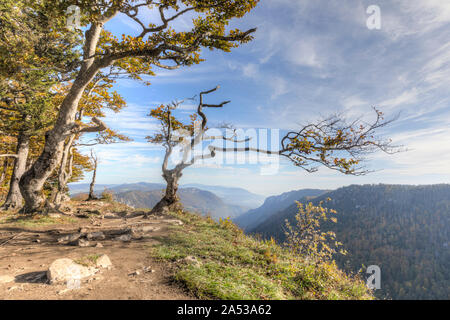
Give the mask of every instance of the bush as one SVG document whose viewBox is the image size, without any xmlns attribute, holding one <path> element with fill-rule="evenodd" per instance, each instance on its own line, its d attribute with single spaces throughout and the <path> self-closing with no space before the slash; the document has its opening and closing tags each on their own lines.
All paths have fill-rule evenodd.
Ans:
<svg viewBox="0 0 450 320">
<path fill-rule="evenodd" d="M 102 200 L 108 202 L 113 202 L 114 200 L 114 194 L 110 191 L 106 189 L 102 192 L 101 199 Z"/>
<path fill-rule="evenodd" d="M 317 207 L 310 203 L 305 206 L 297 201 L 298 208 L 298 212 L 295 217 L 295 226 L 286 219 L 286 229 L 285 234 L 287 239 L 285 245 L 294 253 L 300 255 L 309 257 L 320 262 L 327 261 L 332 261 L 333 256 L 337 253 L 345 255 L 347 253 L 344 249 L 339 249 L 343 244 L 336 240 L 336 235 L 333 231 L 322 232 L 320 228 L 322 222 L 330 221 L 336 223 L 337 219 L 331 215 L 338 213 L 334 210 L 322 207 L 323 201 Z"/>
</svg>

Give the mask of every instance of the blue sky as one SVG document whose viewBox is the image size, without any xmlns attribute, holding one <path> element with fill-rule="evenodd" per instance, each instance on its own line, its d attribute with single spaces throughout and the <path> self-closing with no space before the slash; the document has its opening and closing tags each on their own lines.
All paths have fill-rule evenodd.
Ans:
<svg viewBox="0 0 450 320">
<path fill-rule="evenodd" d="M 222 110 L 207 110 L 211 126 L 224 121 L 233 123 L 237 128 L 250 129 L 288 130 L 335 112 L 345 112 L 348 118 L 371 115 L 371 106 L 377 106 L 389 117 L 400 113 L 400 118 L 382 133 L 396 144 L 405 145 L 410 151 L 390 156 L 382 153 L 373 154 L 367 167 L 378 171 L 362 177 L 346 176 L 324 168 L 313 174 L 298 169 L 285 160 L 280 161 L 277 174 L 261 175 L 261 166 L 267 166 L 267 158 L 258 164 L 241 164 L 207 163 L 186 169 L 181 183 L 200 183 L 212 185 L 238 186 L 266 196 L 300 188 L 334 188 L 351 184 L 378 183 L 424 184 L 450 182 L 450 31 L 450 2 L 439 0 L 362 1 L 358 0 L 262 0 L 258 7 L 243 19 L 233 21 L 232 26 L 243 28 L 259 27 L 254 41 L 228 53 L 206 50 L 202 56 L 207 60 L 199 65 L 174 71 L 155 69 L 157 76 L 151 78 L 152 86 L 146 87 L 130 80 L 121 80 L 115 88 L 128 102 L 128 108 L 118 115 L 109 114 L 105 122 L 113 128 L 133 138 L 134 142 L 95 147 L 100 159 L 97 183 L 163 182 L 160 168 L 164 150 L 146 142 L 145 137 L 158 129 L 158 123 L 146 116 L 152 108 L 161 103 L 193 96 L 203 90 L 220 85 L 222 89 L 207 98 L 209 102 L 233 101 Z M 138 33 L 137 25 L 123 16 L 117 16 L 106 27 L 116 33 Z M 381 8 L 381 30 L 369 30 L 365 24 L 369 16 L 365 11 L 372 4 Z M 193 108 L 188 103 L 177 114 L 185 118 Z M 191 23 L 188 16 L 174 26 L 180 30 Z M 148 22 L 157 19 L 155 15 L 147 13 Z"/>
</svg>

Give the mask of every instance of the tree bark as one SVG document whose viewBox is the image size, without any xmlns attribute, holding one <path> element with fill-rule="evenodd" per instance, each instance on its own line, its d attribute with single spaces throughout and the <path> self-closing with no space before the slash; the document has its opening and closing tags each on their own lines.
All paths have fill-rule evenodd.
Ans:
<svg viewBox="0 0 450 320">
<path fill-rule="evenodd" d="M 176 210 L 181 208 L 177 195 L 178 187 L 179 187 L 178 182 L 182 175 L 180 170 L 175 169 L 173 170 L 168 170 L 164 172 L 163 177 L 166 181 L 167 184 L 164 196 L 154 207 L 150 213 L 150 214 L 155 215 L 162 214 L 166 213 L 171 210 Z"/>
<path fill-rule="evenodd" d="M 67 189 L 67 184 L 72 175 L 73 153 L 72 154 L 73 143 L 76 135 L 72 135 L 67 142 L 64 147 L 62 159 L 58 174 L 58 180 L 57 189 L 55 193 L 54 199 L 51 200 L 58 208 L 61 204 L 64 196 Z"/>
<path fill-rule="evenodd" d="M 9 191 L 5 202 L 2 207 L 3 210 L 12 210 L 19 209 L 22 205 L 23 199 L 20 190 L 19 186 L 19 182 L 26 169 L 26 167 L 29 151 L 29 147 L 30 137 L 24 133 L 20 132 L 18 138 L 17 149 L 16 151 L 17 157 L 14 162 L 13 172 L 11 178 Z"/>
<path fill-rule="evenodd" d="M 3 160 L 2 171 L 1 175 L 0 176 L 0 183 L 1 185 L 4 181 L 6 177 L 7 171 L 9 166 L 9 162 L 7 158 Z"/>
<path fill-rule="evenodd" d="M 90 186 L 89 197 L 88 195 L 88 200 L 94 200 L 96 199 L 94 191 L 94 189 L 96 181 L 96 176 L 98 164 L 98 160 L 96 156 L 95 157 L 93 153 L 91 153 L 91 157 L 94 163 L 94 169 L 92 179 Z"/>
</svg>

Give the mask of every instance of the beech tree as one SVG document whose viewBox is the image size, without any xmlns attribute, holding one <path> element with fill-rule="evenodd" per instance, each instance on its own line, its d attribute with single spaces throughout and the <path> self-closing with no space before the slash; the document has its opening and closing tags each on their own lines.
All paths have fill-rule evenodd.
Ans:
<svg viewBox="0 0 450 320">
<path fill-rule="evenodd" d="M 44 183 L 59 164 L 62 156 L 65 141 L 69 135 L 103 129 L 100 125 L 89 128 L 83 127 L 75 118 L 80 100 L 86 88 L 103 69 L 114 66 L 125 72 L 133 79 L 140 79 L 140 74 L 153 75 L 153 66 L 172 70 L 181 67 L 201 63 L 200 52 L 202 48 L 216 49 L 228 52 L 233 48 L 252 39 L 251 35 L 256 29 L 246 31 L 234 30 L 225 30 L 231 19 L 242 17 L 257 5 L 258 0 L 162 0 L 158 1 L 140 0 L 70 0 L 62 2 L 43 0 L 38 3 L 52 13 L 57 12 L 62 17 L 69 5 L 78 5 L 81 13 L 81 25 L 86 28 L 83 38 L 83 44 L 75 79 L 69 92 L 61 103 L 54 126 L 46 135 L 45 145 L 42 153 L 20 180 L 20 188 L 25 200 L 24 212 L 32 212 L 42 208 L 44 201 L 41 191 Z M 135 22 L 142 30 L 136 35 L 123 35 L 120 40 L 104 28 L 105 24 L 120 13 Z M 196 14 L 189 31 L 177 31 L 171 27 L 174 22 L 187 14 Z M 159 20 L 146 25 L 141 18 L 140 11 L 143 7 L 158 14 Z"/>
<path fill-rule="evenodd" d="M 22 198 L 19 188 L 19 181 L 26 169 L 28 156 L 30 149 L 30 141 L 33 136 L 45 134 L 56 115 L 55 106 L 52 102 L 54 94 L 50 89 L 62 78 L 61 70 L 71 70 L 70 66 L 78 55 L 72 49 L 79 44 L 71 34 L 62 34 L 52 31 L 57 25 L 57 20 L 44 19 L 38 15 L 40 11 L 27 6 L 27 1 L 18 1 L 4 0 L 0 6 L 0 94 L 1 134 L 15 139 L 15 152 L 2 155 L 14 159 L 13 169 L 10 177 L 9 190 L 3 209 L 18 209 L 22 204 Z M 63 71 L 67 76 L 71 71 Z"/>
<path fill-rule="evenodd" d="M 239 140 L 234 130 L 229 130 L 223 135 L 209 135 L 207 126 L 208 120 L 204 109 L 220 109 L 226 106 L 231 101 L 226 101 L 219 104 L 209 104 L 204 102 L 204 96 L 212 93 L 220 87 L 211 90 L 199 93 L 199 102 L 196 112 L 191 115 L 189 123 L 184 123 L 173 114 L 183 101 L 162 105 L 150 111 L 150 116 L 160 122 L 161 130 L 146 138 L 151 143 L 161 145 L 165 148 L 165 155 L 162 166 L 163 177 L 167 184 L 164 196 L 152 210 L 149 214 L 159 214 L 178 208 L 178 200 L 177 196 L 178 184 L 184 170 L 199 161 L 214 158 L 218 152 L 253 152 L 284 157 L 297 166 L 311 173 L 317 171 L 320 165 L 350 175 L 363 175 L 368 173 L 363 164 L 367 155 L 380 150 L 387 153 L 394 153 L 399 151 L 398 147 L 392 145 L 390 140 L 376 138 L 375 134 L 396 119 L 385 120 L 382 112 L 373 107 L 375 118 L 372 123 L 366 123 L 358 119 L 348 123 L 341 115 L 335 115 L 301 127 L 299 130 L 288 132 L 281 140 L 280 150 L 267 150 L 246 146 L 250 139 Z M 169 159 L 173 154 L 176 147 L 180 147 L 181 159 L 173 168 L 169 168 Z M 205 142 L 209 142 L 207 153 L 195 155 L 193 151 L 196 146 L 200 146 Z M 229 148 L 213 145 L 213 141 L 230 141 L 236 144 L 233 148 Z"/>
<path fill-rule="evenodd" d="M 105 117 L 105 109 L 111 110 L 117 113 L 127 106 L 122 97 L 115 91 L 110 90 L 122 74 L 111 68 L 107 74 L 99 73 L 94 80 L 86 89 L 79 103 L 76 118 L 76 122 L 82 124 L 84 116 L 91 117 L 96 126 L 86 127 L 84 131 L 71 134 L 66 140 L 63 148 L 61 161 L 59 167 L 56 181 L 49 204 L 55 205 L 57 210 L 61 204 L 68 190 L 67 186 L 72 177 L 73 172 L 74 158 L 79 147 L 83 147 L 92 146 L 100 144 L 109 144 L 124 141 L 131 141 L 128 137 L 122 135 L 108 127 L 99 119 Z M 90 141 L 82 142 L 83 135 L 90 132 L 96 132 L 96 137 Z M 66 91 L 70 90 L 70 84 L 66 89 Z M 90 165 L 85 168 L 91 169 Z M 63 100 L 64 95 L 61 95 Z"/>
<path fill-rule="evenodd" d="M 51 102 L 53 94 L 49 92 L 53 85 L 60 80 L 61 70 L 70 69 L 70 65 L 77 56 L 71 49 L 79 44 L 73 36 L 69 34 L 63 35 L 51 31 L 57 24 L 57 20 L 42 19 L 39 15 L 39 11 L 27 6 L 27 1 L 19 1 L 4 0 L 0 6 L 0 17 L 2 28 L 0 28 L 0 110 L 2 118 L 2 135 L 12 137 L 15 141 L 15 151 L 7 156 L 14 159 L 13 169 L 10 177 L 9 192 L 3 207 L 5 209 L 15 209 L 21 206 L 22 198 L 19 188 L 19 180 L 26 169 L 32 136 L 43 135 L 54 117 L 55 109 Z"/>
</svg>

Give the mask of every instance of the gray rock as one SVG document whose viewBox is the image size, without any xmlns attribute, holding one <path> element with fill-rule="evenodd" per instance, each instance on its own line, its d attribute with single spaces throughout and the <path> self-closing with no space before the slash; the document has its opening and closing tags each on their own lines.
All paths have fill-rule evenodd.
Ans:
<svg viewBox="0 0 450 320">
<path fill-rule="evenodd" d="M 106 238 L 104 233 L 102 232 L 90 232 L 92 233 L 88 233 L 86 237 L 87 237 L 88 240 L 104 240 Z"/>
<path fill-rule="evenodd" d="M 196 257 L 192 256 L 188 256 L 183 259 L 182 258 L 182 262 L 186 264 L 195 266 L 196 267 L 200 267 L 202 264 Z"/>
<path fill-rule="evenodd" d="M 66 258 L 55 260 L 50 266 L 47 272 L 47 277 L 51 284 L 58 283 L 66 283 L 76 281 L 80 281 L 85 278 L 92 276 L 99 271 L 98 269 L 91 267 L 87 267 L 80 265 L 76 263 L 73 260 Z"/>
<path fill-rule="evenodd" d="M 159 231 L 162 228 L 158 226 L 145 225 L 143 226 L 139 226 L 135 227 L 132 229 L 133 233 L 146 233 Z"/>
<path fill-rule="evenodd" d="M 131 228 L 126 228 L 124 229 L 112 230 L 107 233 L 112 236 L 116 236 L 125 234 L 129 234 L 133 231 L 132 230 Z"/>
<path fill-rule="evenodd" d="M 158 226 L 142 226 L 141 230 L 145 233 L 149 232 L 153 232 L 158 231 L 162 228 Z"/>
<path fill-rule="evenodd" d="M 180 220 L 176 219 L 165 219 L 167 220 L 163 220 L 163 222 L 168 223 L 173 225 L 177 225 L 181 226 L 185 224 Z"/>
<path fill-rule="evenodd" d="M 81 238 L 75 241 L 69 242 L 69 245 L 82 247 L 86 247 L 90 246 L 90 242 L 87 240 Z"/>
<path fill-rule="evenodd" d="M 107 268 L 112 266 L 112 264 L 109 258 L 106 254 L 102 254 L 96 261 L 96 267 Z"/>
<path fill-rule="evenodd" d="M 81 227 L 80 229 L 79 227 L 79 232 L 82 234 L 87 234 L 88 233 L 88 229 L 83 227 Z"/>
<path fill-rule="evenodd" d="M 132 238 L 131 234 L 125 234 L 120 236 L 119 236 L 115 238 L 115 240 L 124 242 L 128 242 L 132 240 Z"/>
<path fill-rule="evenodd" d="M 75 233 L 77 234 L 72 234 L 68 235 L 58 238 L 58 243 L 71 242 L 73 242 L 79 239 L 82 235 L 81 233 Z"/>
</svg>

